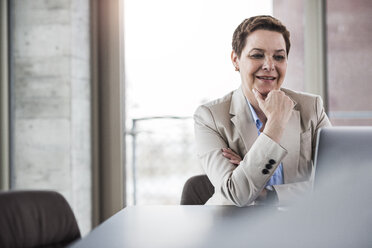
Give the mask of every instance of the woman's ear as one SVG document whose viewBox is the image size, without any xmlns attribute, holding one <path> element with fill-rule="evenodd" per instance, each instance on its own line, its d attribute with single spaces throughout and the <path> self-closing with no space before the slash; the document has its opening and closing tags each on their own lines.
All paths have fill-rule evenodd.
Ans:
<svg viewBox="0 0 372 248">
<path fill-rule="evenodd" d="M 231 60 L 233 64 L 234 68 L 235 66 L 235 71 L 239 71 L 240 70 L 239 65 L 239 60 L 238 55 L 234 52 L 236 51 L 232 51 L 231 54 Z"/>
</svg>

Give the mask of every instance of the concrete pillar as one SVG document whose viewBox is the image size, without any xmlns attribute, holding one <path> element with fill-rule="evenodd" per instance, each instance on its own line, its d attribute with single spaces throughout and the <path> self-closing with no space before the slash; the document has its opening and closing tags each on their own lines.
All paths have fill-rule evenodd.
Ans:
<svg viewBox="0 0 372 248">
<path fill-rule="evenodd" d="M 64 195 L 70 204 L 77 218 L 79 226 L 83 234 L 87 233 L 91 227 L 91 120 L 90 58 L 89 9 L 89 0 L 58 0 L 42 1 L 16 0 L 11 2 L 12 26 L 11 30 L 13 79 L 13 130 L 13 170 L 12 187 L 18 189 L 49 189 L 58 191 Z"/>
</svg>

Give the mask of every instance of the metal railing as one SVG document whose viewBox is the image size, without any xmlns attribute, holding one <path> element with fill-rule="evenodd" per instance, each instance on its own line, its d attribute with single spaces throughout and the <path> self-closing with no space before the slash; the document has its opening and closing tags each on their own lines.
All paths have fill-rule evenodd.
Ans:
<svg viewBox="0 0 372 248">
<path fill-rule="evenodd" d="M 133 189 L 133 204 L 136 205 L 137 203 L 137 158 L 136 160 L 137 154 L 137 137 L 139 133 L 144 132 L 137 129 L 138 123 L 139 122 L 154 120 L 167 120 L 165 119 L 174 120 L 183 120 L 190 119 L 193 117 L 187 116 L 183 116 L 185 117 L 179 116 L 151 116 L 147 117 L 137 118 L 132 119 L 132 127 L 128 132 L 127 130 L 126 135 L 128 135 L 132 136 L 132 163 L 131 167 L 132 171 Z"/>
</svg>

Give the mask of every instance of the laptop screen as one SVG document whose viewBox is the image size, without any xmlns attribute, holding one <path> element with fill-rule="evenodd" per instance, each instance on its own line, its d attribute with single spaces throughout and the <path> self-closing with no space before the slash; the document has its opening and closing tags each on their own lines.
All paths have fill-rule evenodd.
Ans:
<svg viewBox="0 0 372 248">
<path fill-rule="evenodd" d="M 318 133 L 315 160 L 315 169 L 314 188 L 316 189 L 322 185 L 333 184 L 331 183 L 346 185 L 358 184 L 364 180 L 372 181 L 372 127 L 351 127 L 347 127 L 332 127 L 322 128 Z"/>
</svg>

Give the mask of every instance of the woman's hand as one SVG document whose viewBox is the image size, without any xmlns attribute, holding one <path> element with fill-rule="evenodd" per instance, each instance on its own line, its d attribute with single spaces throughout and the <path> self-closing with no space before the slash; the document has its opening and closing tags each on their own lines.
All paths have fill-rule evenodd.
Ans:
<svg viewBox="0 0 372 248">
<path fill-rule="evenodd" d="M 235 165 L 239 165 L 242 160 L 241 157 L 232 150 L 229 148 L 223 148 L 222 151 L 223 156 L 229 159 L 230 162 Z M 261 202 L 265 202 L 265 201 L 267 198 L 267 190 L 264 188 L 257 197 L 256 200 L 256 201 Z"/>
<path fill-rule="evenodd" d="M 235 165 L 239 165 L 242 160 L 241 157 L 232 150 L 229 148 L 223 148 L 222 151 L 223 156 L 229 159 L 230 162 Z M 263 202 L 266 200 L 267 196 L 267 190 L 264 188 L 260 193 L 258 196 L 256 200 L 259 202 Z"/>
<path fill-rule="evenodd" d="M 256 201 L 260 202 L 264 202 L 267 198 L 267 190 L 264 188 L 260 193 L 256 199 Z"/>
<path fill-rule="evenodd" d="M 254 95 L 258 102 L 259 107 L 263 112 L 267 118 L 267 121 L 263 132 L 272 139 L 279 144 L 285 127 L 291 116 L 293 110 L 294 104 L 292 100 L 283 92 L 279 90 L 274 90 L 270 91 L 265 100 L 260 93 L 255 90 L 253 90 Z"/>
<path fill-rule="evenodd" d="M 228 158 L 231 163 L 235 165 L 239 165 L 239 164 L 241 161 L 242 160 L 241 157 L 229 148 L 222 148 L 222 153 L 224 157 Z"/>
</svg>

